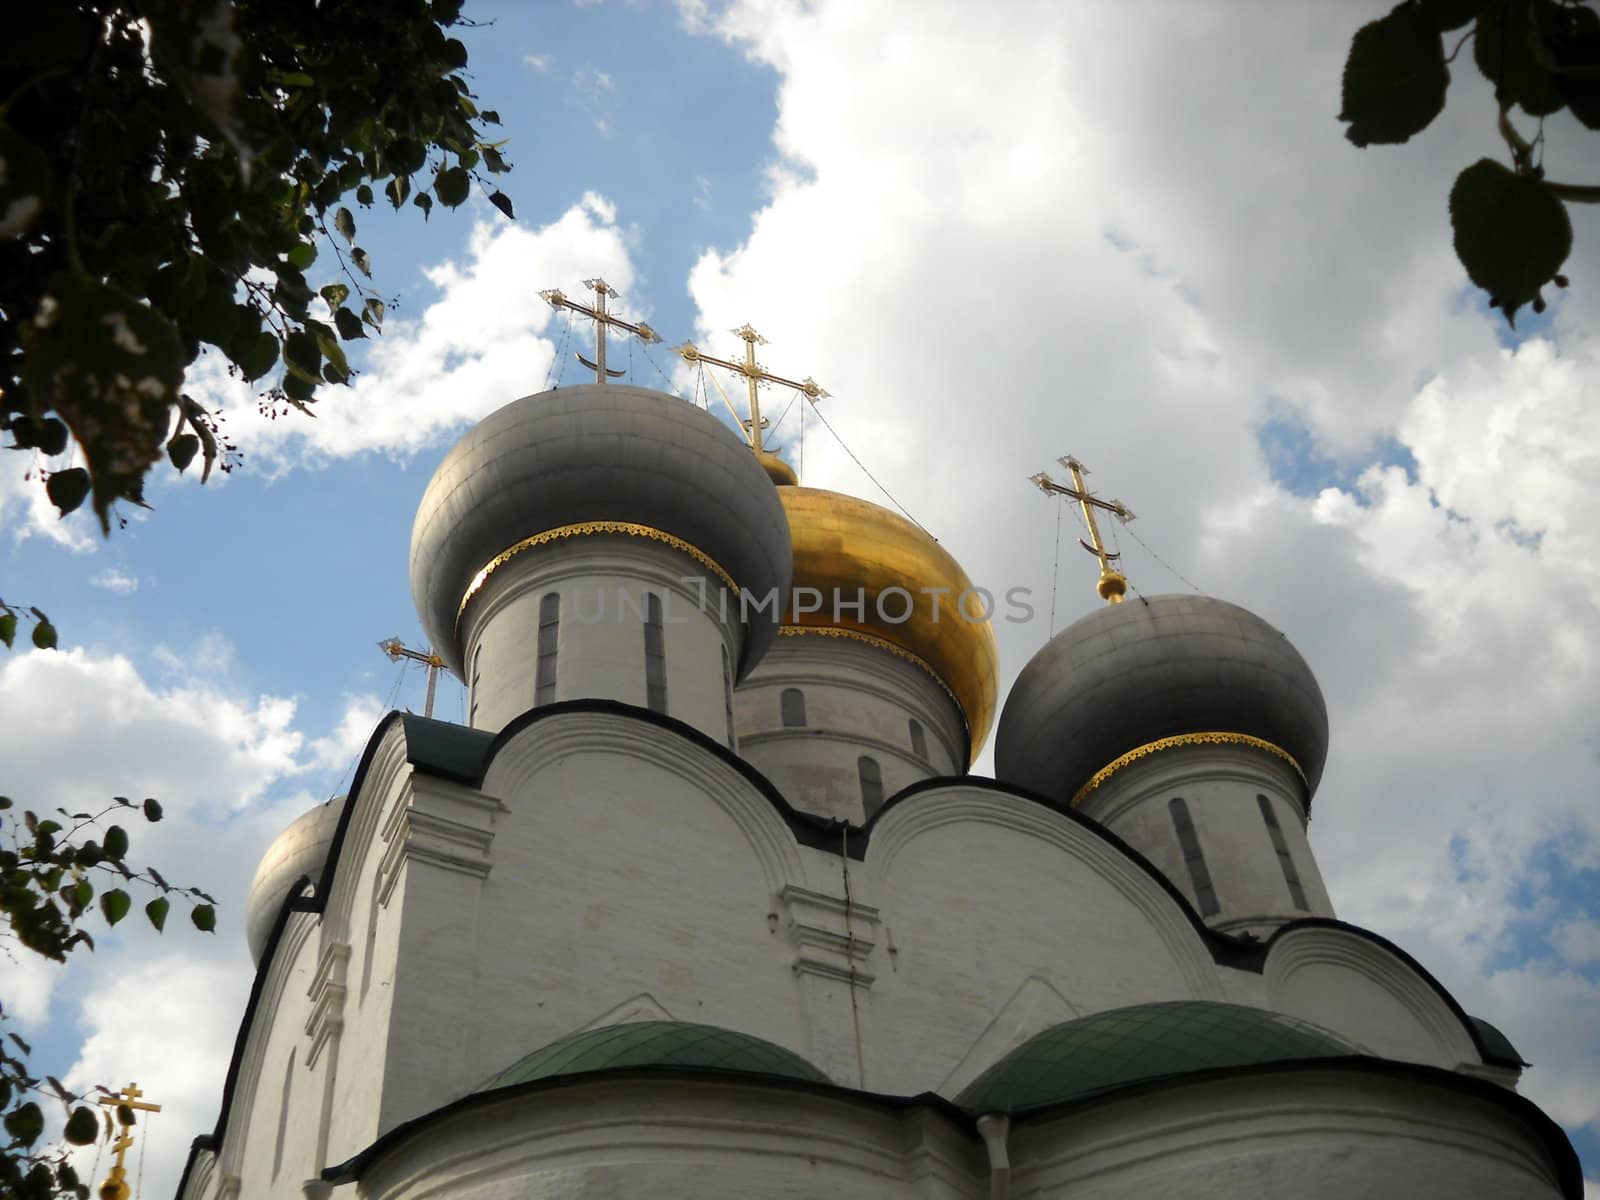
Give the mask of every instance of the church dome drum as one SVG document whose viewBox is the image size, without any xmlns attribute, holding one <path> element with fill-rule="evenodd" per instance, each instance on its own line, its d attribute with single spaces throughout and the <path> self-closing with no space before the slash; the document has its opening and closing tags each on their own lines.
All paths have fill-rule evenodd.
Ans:
<svg viewBox="0 0 1600 1200">
<path fill-rule="evenodd" d="M 1074 803 L 1091 781 L 1126 755 L 1181 739 L 1201 740 L 1213 734 L 1244 741 L 1289 760 L 1305 784 L 1307 798 L 1316 790 L 1328 749 L 1328 717 L 1323 697 L 1309 666 L 1283 634 L 1243 607 L 1205 596 L 1161 595 L 1109 606 L 1073 623 L 1038 652 L 1024 668 L 1008 696 L 997 731 L 995 772 L 1004 781 Z"/>
<path fill-rule="evenodd" d="M 425 492 L 412 531 L 411 576 L 415 605 L 434 648 L 459 676 L 465 673 L 457 623 L 471 598 L 496 567 L 529 546 L 596 533 L 629 534 L 680 550 L 725 584 L 759 597 L 788 590 L 791 568 L 788 528 L 773 485 L 745 443 L 708 413 L 674 396 L 630 386 L 595 383 L 524 397 L 493 413 L 468 432 L 446 455 Z M 742 676 L 777 636 L 777 613 L 750 606 L 738 666 Z"/>
</svg>

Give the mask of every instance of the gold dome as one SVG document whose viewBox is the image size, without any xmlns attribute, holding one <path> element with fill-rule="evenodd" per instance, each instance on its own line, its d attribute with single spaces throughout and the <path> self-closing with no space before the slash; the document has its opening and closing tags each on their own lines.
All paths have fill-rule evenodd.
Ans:
<svg viewBox="0 0 1600 1200">
<path fill-rule="evenodd" d="M 824 597 L 821 611 L 783 614 L 781 633 L 790 636 L 814 633 L 863 637 L 919 664 L 944 685 L 964 714 L 969 734 L 969 762 L 975 759 L 989 732 L 996 706 L 998 662 L 996 641 L 988 620 L 982 618 L 983 602 L 960 565 L 929 534 L 897 514 L 866 501 L 825 490 L 782 485 L 776 489 L 788 519 L 794 553 L 794 589 L 815 588 Z M 865 602 L 859 618 L 852 604 L 861 588 Z M 834 620 L 834 596 L 841 598 L 840 620 Z M 881 614 L 877 599 L 892 589 L 904 589 L 884 597 Z M 922 589 L 949 589 L 935 597 Z M 964 609 L 957 611 L 957 598 L 965 595 Z M 908 610 L 906 620 L 892 620 Z"/>
</svg>

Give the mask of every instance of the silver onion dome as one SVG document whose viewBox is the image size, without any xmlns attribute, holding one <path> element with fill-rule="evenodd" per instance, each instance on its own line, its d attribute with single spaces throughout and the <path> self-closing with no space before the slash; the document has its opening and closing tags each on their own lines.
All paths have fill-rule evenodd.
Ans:
<svg viewBox="0 0 1600 1200">
<path fill-rule="evenodd" d="M 1130 751 L 1168 737 L 1207 732 L 1228 732 L 1263 739 L 1293 757 L 1313 794 L 1326 761 L 1329 722 L 1322 693 L 1307 663 L 1283 634 L 1243 607 L 1202 595 L 1162 595 L 1111 605 L 1073 623 L 1043 647 L 1024 668 L 1006 699 L 997 732 L 995 758 L 997 778 L 1069 802 L 1096 772 Z"/>
<path fill-rule="evenodd" d="M 434 648 L 459 676 L 463 670 L 455 623 L 464 597 L 477 574 L 499 554 L 539 533 L 584 522 L 617 521 L 649 526 L 684 542 L 712 560 L 741 588 L 763 600 L 772 590 L 788 594 L 793 562 L 788 526 L 774 486 L 748 445 L 714 417 L 679 397 L 635 387 L 593 383 L 524 397 L 487 416 L 450 450 L 432 478 L 419 507 L 412 534 L 411 579 L 415 605 Z M 738 671 L 741 677 L 752 668 L 776 636 L 780 603 L 758 610 L 752 603 Z"/>
<path fill-rule="evenodd" d="M 275 838 L 261 859 L 248 893 L 245 908 L 246 935 L 253 961 L 259 963 L 274 924 L 291 885 L 304 874 L 318 884 L 346 798 L 338 796 L 300 815 Z"/>
</svg>

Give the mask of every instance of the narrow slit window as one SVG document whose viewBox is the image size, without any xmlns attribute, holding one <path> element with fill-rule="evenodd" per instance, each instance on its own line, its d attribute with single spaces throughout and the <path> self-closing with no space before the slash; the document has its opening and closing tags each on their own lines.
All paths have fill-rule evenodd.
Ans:
<svg viewBox="0 0 1600 1200">
<path fill-rule="evenodd" d="M 1210 916 L 1220 912 L 1220 906 L 1186 802 L 1181 798 L 1175 798 L 1168 805 L 1201 915 Z"/>
<path fill-rule="evenodd" d="M 806 708 L 804 693 L 798 688 L 788 688 L 781 691 L 780 702 L 782 725 L 786 727 L 803 727 L 806 723 Z"/>
<path fill-rule="evenodd" d="M 275 1180 L 281 1168 L 285 1145 L 296 1055 L 296 1049 L 292 1047 L 286 1064 L 283 1080 L 279 1118 L 276 1135 L 272 1175 Z"/>
<path fill-rule="evenodd" d="M 1288 847 L 1287 842 L 1269 798 L 1263 794 L 1258 794 L 1257 799 L 1281 868 L 1292 902 L 1298 910 L 1309 911 L 1306 896 Z"/>
<path fill-rule="evenodd" d="M 469 725 L 475 725 L 475 719 L 479 704 L 479 689 L 480 673 L 479 666 L 483 649 L 481 644 L 474 650 L 470 675 L 470 687 L 471 699 L 469 713 Z"/>
<path fill-rule="evenodd" d="M 909 732 L 911 745 L 914 755 L 926 761 L 928 757 L 927 741 L 924 728 L 916 719 L 910 719 L 909 724 Z"/>
<path fill-rule="evenodd" d="M 858 760 L 858 771 L 863 801 L 864 817 L 870 818 L 883 803 L 884 793 L 880 766 L 874 758 L 862 755 Z"/>
<path fill-rule="evenodd" d="M 535 704 L 545 704 L 553 702 L 556 696 L 557 662 L 560 610 L 560 595 L 551 591 L 541 598 L 539 620 L 537 654 Z"/>
<path fill-rule="evenodd" d="M 726 645 L 721 647 L 725 697 L 725 709 L 727 740 L 728 745 L 731 749 L 735 744 L 734 712 L 733 701 L 733 685 L 730 661 Z"/>
<path fill-rule="evenodd" d="M 667 712 L 667 696 L 662 606 L 660 597 L 652 592 L 647 597 L 644 637 L 646 675 L 647 706 L 651 711 L 662 713 Z"/>
</svg>

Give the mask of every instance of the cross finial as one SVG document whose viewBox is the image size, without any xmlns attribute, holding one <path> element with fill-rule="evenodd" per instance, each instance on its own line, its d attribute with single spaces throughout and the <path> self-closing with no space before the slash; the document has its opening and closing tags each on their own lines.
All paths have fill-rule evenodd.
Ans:
<svg viewBox="0 0 1600 1200">
<path fill-rule="evenodd" d="M 1106 550 L 1095 516 L 1096 508 L 1108 512 L 1125 524 L 1135 518 L 1135 514 L 1119 501 L 1104 501 L 1090 493 L 1084 483 L 1083 476 L 1089 473 L 1088 468 L 1073 456 L 1067 455 L 1057 461 L 1072 474 L 1072 486 L 1059 483 L 1042 471 L 1031 477 L 1031 481 L 1047 494 L 1061 496 L 1077 501 L 1080 506 L 1093 544 L 1079 540 L 1084 549 L 1095 555 L 1100 563 L 1101 573 L 1097 585 L 1097 593 L 1110 604 L 1122 603 L 1127 586 L 1126 577 L 1112 567 L 1112 562 L 1120 558 L 1120 553 Z"/>
<path fill-rule="evenodd" d="M 557 309 L 565 308 L 593 320 L 595 324 L 596 355 L 593 361 L 579 353 L 575 355 L 579 362 L 596 372 L 596 381 L 604 383 L 608 378 L 619 378 L 626 372 L 607 368 L 606 339 L 608 326 L 635 334 L 645 343 L 661 341 L 659 335 L 645 322 L 632 323 L 624 321 L 608 312 L 606 306 L 607 298 L 618 298 L 618 293 L 602 278 L 596 277 L 583 282 L 595 293 L 595 304 L 591 306 L 571 300 L 558 289 L 549 289 L 539 292 L 540 297 Z"/>
<path fill-rule="evenodd" d="M 125 1120 L 119 1112 L 118 1119 L 121 1130 L 118 1137 L 110 1145 L 116 1157 L 107 1177 L 100 1186 L 97 1195 L 103 1200 L 128 1200 L 131 1193 L 126 1179 L 125 1154 L 134 1143 L 130 1131 L 134 1122 L 130 1111 Z M 145 1094 L 131 1081 L 120 1093 L 103 1095 L 97 1098 L 97 1104 L 151 1112 L 161 1112 L 161 1105 L 144 1102 L 138 1098 Z"/>
<path fill-rule="evenodd" d="M 766 371 L 756 360 L 755 346 L 768 342 L 748 322 L 732 332 L 746 343 L 744 362 L 718 358 L 701 352 L 691 341 L 673 349 L 688 362 L 702 362 L 732 370 L 746 379 L 750 417 L 746 419 L 730 408 L 735 418 L 747 434 L 751 447 L 759 457 L 765 454 L 762 433 L 769 423 L 761 416 L 758 389 L 761 383 L 776 383 L 799 390 L 811 403 L 830 395 L 809 376 L 801 381 L 795 381 Z"/>
</svg>

